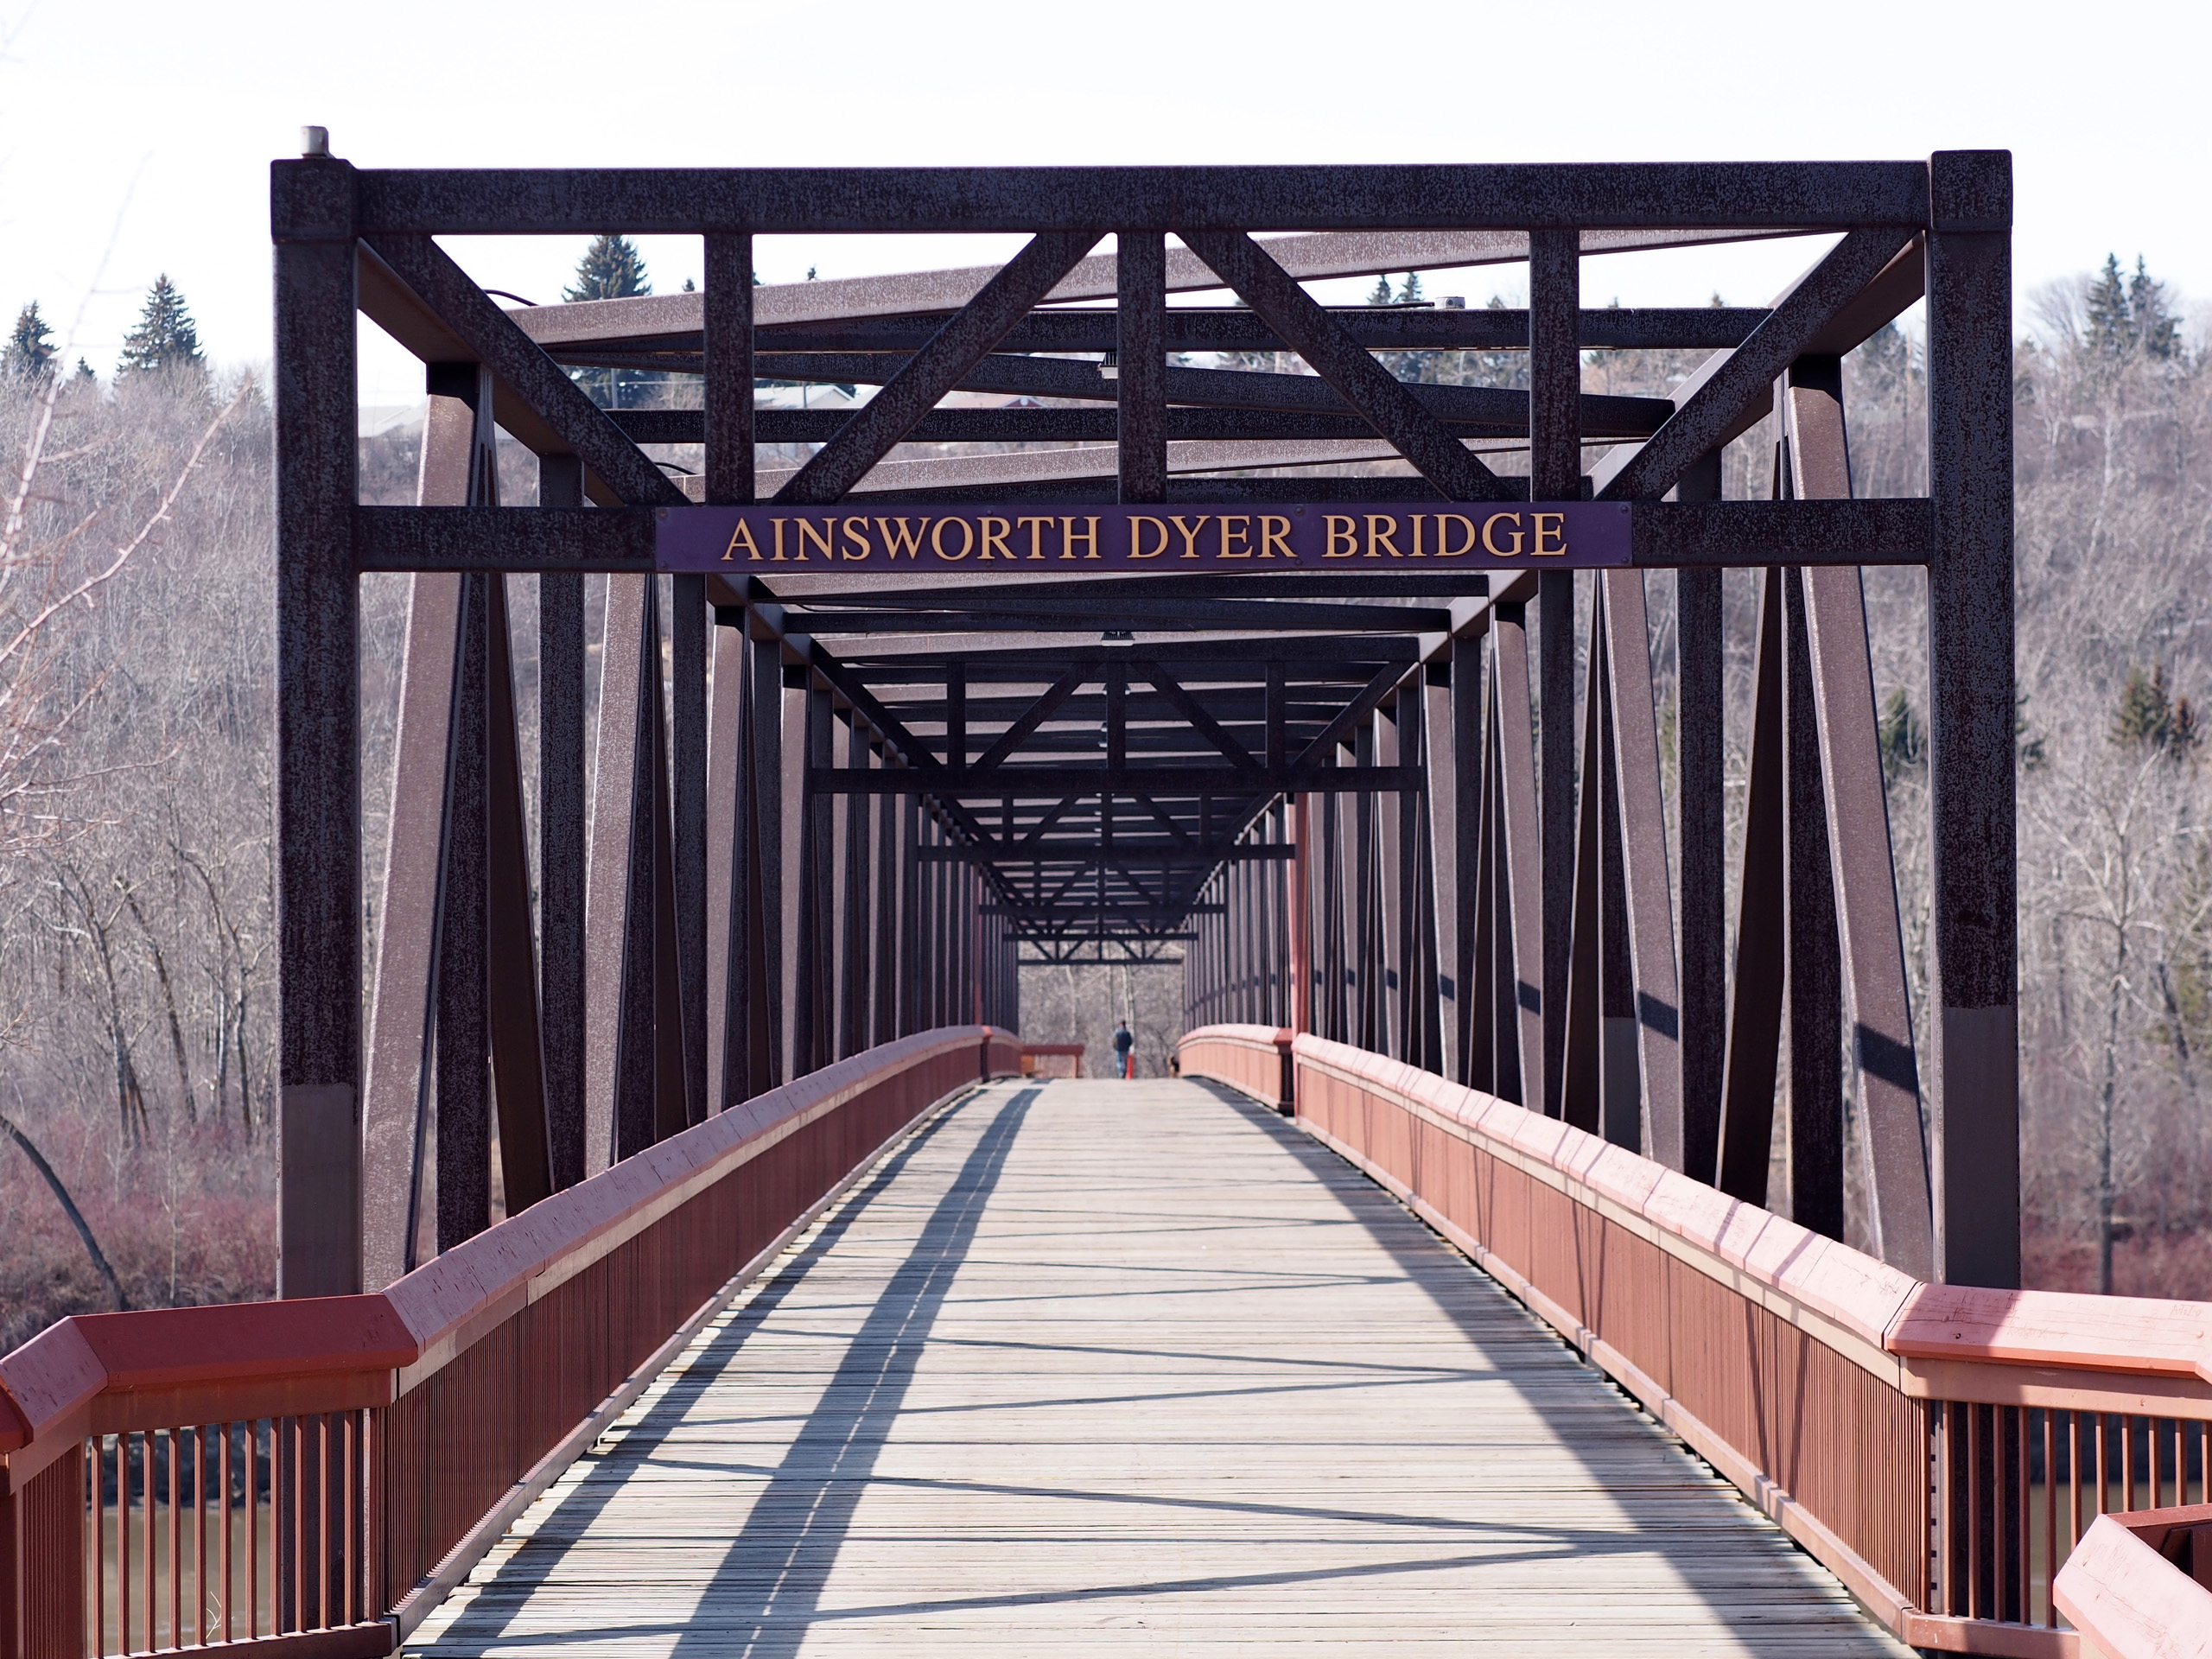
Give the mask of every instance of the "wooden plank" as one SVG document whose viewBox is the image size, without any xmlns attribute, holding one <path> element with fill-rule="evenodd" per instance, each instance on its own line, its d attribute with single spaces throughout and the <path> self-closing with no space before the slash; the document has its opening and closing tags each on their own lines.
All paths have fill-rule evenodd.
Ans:
<svg viewBox="0 0 2212 1659">
<path fill-rule="evenodd" d="M 406 1645 L 410 1654 L 803 1654 L 1160 1649 L 1369 1651 L 1389 1641 L 1526 1654 L 1903 1654 L 1827 1574 L 1376 1186 L 1273 1115 L 1192 1081 L 1000 1084 L 933 1120 L 791 1249 L 779 1268 L 710 1326 L 596 1450 L 578 1461 Z"/>
</svg>

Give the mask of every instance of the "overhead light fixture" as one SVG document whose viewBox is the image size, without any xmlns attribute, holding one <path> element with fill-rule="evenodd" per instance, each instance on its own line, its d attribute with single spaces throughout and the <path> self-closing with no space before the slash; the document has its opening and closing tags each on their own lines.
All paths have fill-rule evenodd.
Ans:
<svg viewBox="0 0 2212 1659">
<path fill-rule="evenodd" d="M 1101 378 L 1111 380 L 1118 379 L 1118 351 L 1109 349 L 1103 355 L 1099 369 Z"/>
<path fill-rule="evenodd" d="M 1109 644 L 1127 644 L 1135 642 L 1133 632 L 1126 629 L 1108 629 L 1102 632 L 1101 642 Z"/>
</svg>

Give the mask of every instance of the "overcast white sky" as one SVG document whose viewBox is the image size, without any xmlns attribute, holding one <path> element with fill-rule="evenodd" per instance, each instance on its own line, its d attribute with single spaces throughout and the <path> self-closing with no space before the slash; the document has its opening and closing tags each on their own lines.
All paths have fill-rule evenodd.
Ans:
<svg viewBox="0 0 2212 1659">
<path fill-rule="evenodd" d="M 1381 5 L 1125 0 L 1095 5 L 874 0 L 490 5 L 474 0 L 381 0 L 348 7 L 259 0 L 0 0 L 0 308 L 37 298 L 60 334 L 85 306 L 76 346 L 105 376 L 148 283 L 165 270 L 183 289 L 218 361 L 264 359 L 269 331 L 266 162 L 296 151 L 302 123 L 329 126 L 335 151 L 365 166 L 1181 162 L 1921 157 L 1940 147 L 2010 147 L 2017 158 L 2017 269 L 2023 290 L 2139 251 L 2180 292 L 2212 300 L 2212 212 L 2205 211 L 2212 5 L 2151 0 L 2122 7 L 1882 0 L 1822 7 L 1735 0 Z M 1779 247 L 1589 262 L 1586 301 L 1759 302 L 1807 261 L 1808 248 Z M 769 281 L 976 261 L 1009 245 L 824 238 L 764 244 L 760 261 Z M 546 238 L 455 246 L 480 282 L 554 300 L 582 242 Z M 695 241 L 645 239 L 655 287 L 671 290 L 699 269 Z M 374 353 L 364 359 L 366 402 L 419 393 L 407 366 Z M 1519 290 L 1505 273 L 1430 281 L 1430 292 Z"/>
</svg>

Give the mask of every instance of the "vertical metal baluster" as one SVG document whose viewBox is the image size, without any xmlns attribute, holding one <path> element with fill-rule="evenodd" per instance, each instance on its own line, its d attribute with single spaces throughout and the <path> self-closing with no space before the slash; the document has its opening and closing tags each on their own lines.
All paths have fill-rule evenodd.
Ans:
<svg viewBox="0 0 2212 1659">
<path fill-rule="evenodd" d="M 315 1419 L 317 1465 L 319 1472 L 315 1521 L 318 1572 L 315 1605 L 318 1629 L 331 1626 L 330 1590 L 333 1563 L 331 1543 L 330 1507 L 333 1494 L 332 1441 L 332 1418 L 327 1413 Z"/>
<path fill-rule="evenodd" d="M 156 1484 L 155 1474 L 158 1430 L 149 1429 L 143 1432 L 142 1465 L 144 1492 L 143 1532 L 144 1618 L 146 1645 L 149 1650 L 159 1646 L 156 1626 L 158 1601 L 156 1518 Z"/>
<path fill-rule="evenodd" d="M 1991 1484 L 1992 1499 L 1991 1543 L 1993 1560 L 1993 1595 L 1988 1617 L 2001 1621 L 2007 1617 L 2011 1584 L 2010 1542 L 2018 1531 L 2012 1523 L 2010 1484 L 2005 1453 L 2008 1440 L 2015 1438 L 2006 1433 L 2017 1408 L 1999 1406 L 1992 1409 Z"/>
<path fill-rule="evenodd" d="M 92 1608 L 92 1651 L 96 1656 L 105 1653 L 105 1436 L 98 1436 L 92 1440 L 90 1510 L 92 1516 L 92 1541 L 88 1553 Z"/>
<path fill-rule="evenodd" d="M 2044 1624 L 2056 1624 L 2055 1605 L 2051 1599 L 2050 1586 L 2056 1575 L 2059 1560 L 2056 1546 L 2056 1486 L 2055 1453 L 2055 1409 L 2047 1407 L 2043 1412 L 2043 1436 L 2044 1504 L 2045 1569 L 2044 1575 Z"/>
<path fill-rule="evenodd" d="M 358 1501 L 358 1412 L 347 1411 L 341 1418 L 343 1458 L 346 1474 L 342 1484 L 342 1509 L 340 1521 L 340 1546 L 344 1586 L 341 1623 L 350 1624 L 359 1620 L 356 1593 L 359 1556 L 357 1520 Z"/>
<path fill-rule="evenodd" d="M 207 1638 L 207 1546 L 206 1516 L 207 1425 L 199 1425 L 193 1428 L 192 1481 L 192 1506 L 194 1559 L 194 1630 L 195 1644 L 206 1645 Z"/>
<path fill-rule="evenodd" d="M 168 1504 L 167 1550 L 169 1581 L 168 1613 L 168 1646 L 181 1646 L 181 1564 L 179 1503 L 179 1438 L 182 1431 L 175 1427 L 165 1431 Z"/>
<path fill-rule="evenodd" d="M 1967 1427 L 1967 1486 L 1966 1500 L 1968 1524 L 1966 1576 L 1967 1580 L 1966 1616 L 1970 1618 L 1980 1617 L 1979 1600 L 1980 1550 L 1980 1414 L 1977 1408 L 1970 1405 L 1963 1408 Z"/>
<path fill-rule="evenodd" d="M 2121 1414 L 2120 1418 L 2120 1453 L 2122 1470 L 2123 1511 L 2132 1512 L 2138 1509 L 2136 1461 L 2133 1457 L 2133 1432 L 2135 1418 L 2133 1414 Z"/>
<path fill-rule="evenodd" d="M 232 1640 L 233 1624 L 234 1577 L 233 1526 L 231 1496 L 233 1478 L 232 1423 L 222 1424 L 219 1458 L 220 1537 L 219 1545 L 219 1568 L 221 1583 L 219 1640 Z"/>
<path fill-rule="evenodd" d="M 2094 1414 L 2096 1444 L 2094 1510 L 2092 1519 L 2109 1511 L 2110 1484 L 2108 1428 L 2105 1414 L 2099 1412 Z"/>
</svg>

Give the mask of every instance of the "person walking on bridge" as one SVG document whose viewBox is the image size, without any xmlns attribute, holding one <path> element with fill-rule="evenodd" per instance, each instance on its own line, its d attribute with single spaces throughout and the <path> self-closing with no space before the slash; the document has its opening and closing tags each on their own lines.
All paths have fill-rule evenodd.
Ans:
<svg viewBox="0 0 2212 1659">
<path fill-rule="evenodd" d="M 1134 1036 L 1124 1021 L 1118 1021 L 1112 1042 L 1116 1058 L 1117 1075 L 1124 1080 L 1134 1078 Z"/>
</svg>

